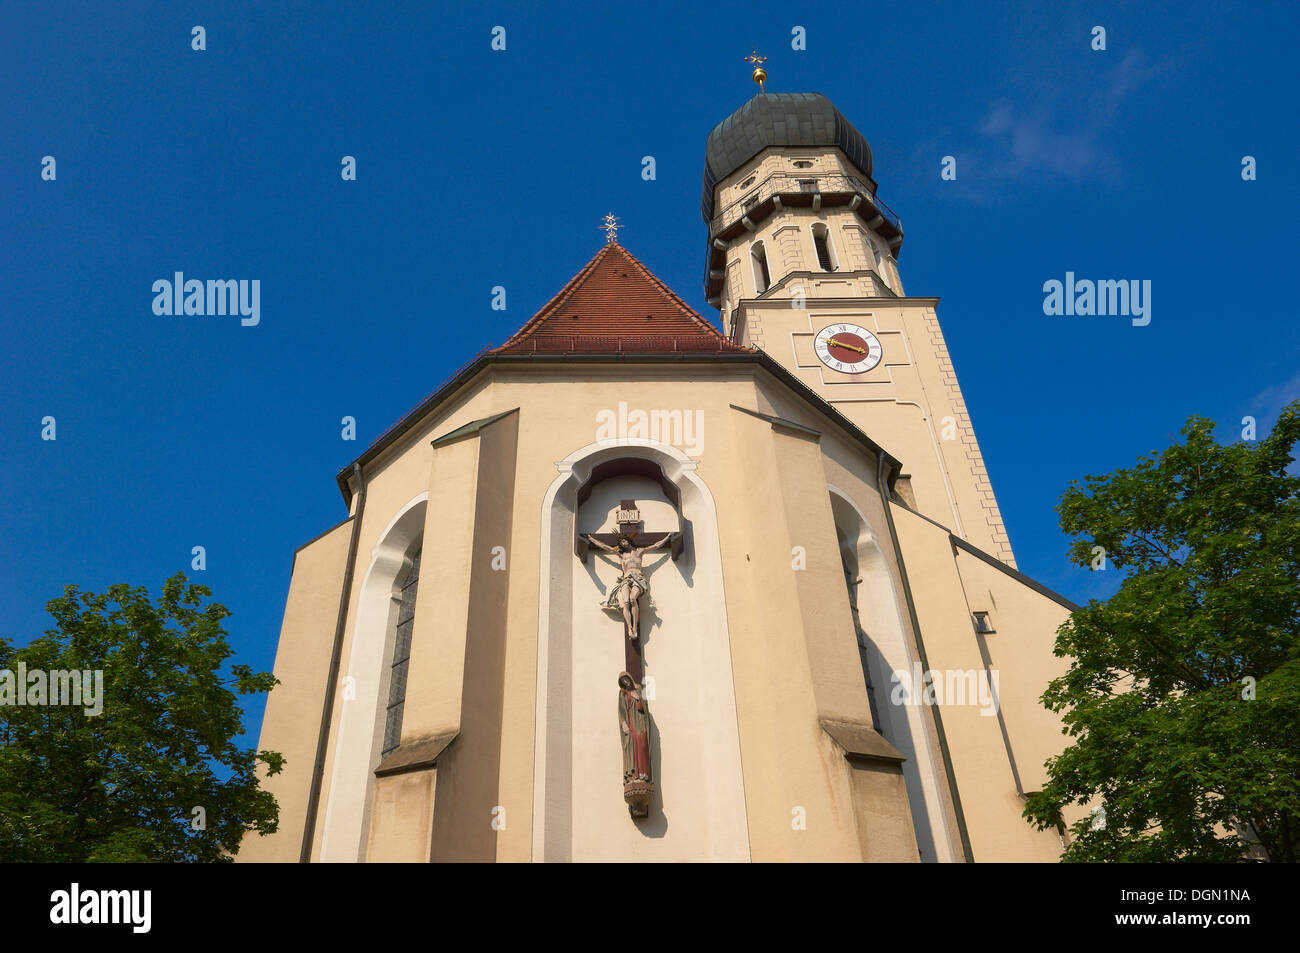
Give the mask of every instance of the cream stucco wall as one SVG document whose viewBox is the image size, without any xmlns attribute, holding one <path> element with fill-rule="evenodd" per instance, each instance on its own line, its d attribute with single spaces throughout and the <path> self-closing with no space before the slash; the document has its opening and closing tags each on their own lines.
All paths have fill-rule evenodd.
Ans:
<svg viewBox="0 0 1300 953">
<path fill-rule="evenodd" d="M 868 279 L 850 277 L 800 279 L 808 294 L 801 307 L 783 288 L 775 298 L 744 303 L 745 342 L 758 344 L 904 464 L 919 510 L 1010 565 L 1016 565 L 1002 519 L 936 314 L 936 300 L 871 297 Z M 824 366 L 812 347 L 817 332 L 827 325 L 844 322 L 863 326 L 880 340 L 884 357 L 874 369 L 861 374 L 845 374 Z"/>
<path fill-rule="evenodd" d="M 507 366 L 486 370 L 367 467 L 365 501 L 313 853 L 314 860 L 378 859 L 396 843 L 407 843 L 401 856 L 440 859 L 532 860 L 545 858 L 548 800 L 537 779 L 565 775 L 574 790 L 574 827 L 567 835 L 573 857 L 622 856 L 830 860 L 915 859 L 919 847 L 912 815 L 926 828 L 934 860 L 957 855 L 954 815 L 931 722 L 915 711 L 891 722 L 907 762 L 853 760 L 822 724 L 871 727 L 839 556 L 830 486 L 849 496 L 881 543 L 868 626 L 892 658 L 905 658 L 913 642 L 875 478 L 875 456 L 753 365 Z M 694 578 L 667 564 L 653 577 L 663 614 L 647 641 L 648 672 L 668 677 L 651 709 L 662 729 L 666 831 L 640 833 L 618 801 L 617 749 L 613 681 L 620 663 L 616 625 L 596 608 L 605 569 L 592 578 L 548 525 L 547 498 L 561 462 L 602 439 L 597 415 L 620 405 L 700 413 L 699 444 L 662 450 L 691 471 L 712 501 L 717 527 L 693 540 Z M 402 743 L 453 737 L 437 762 L 403 781 L 374 780 L 388 656 L 388 612 L 381 597 L 398 572 L 392 554 L 410 543 L 413 531 L 425 538 Z M 543 623 L 554 559 L 569 559 L 572 683 L 556 687 L 538 674 L 549 662 Z M 282 644 L 276 672 L 327 664 L 334 616 L 285 626 L 312 635 Z M 1006 810 L 967 817 L 1002 856 L 1045 857 L 1051 852 L 1009 830 Z M 567 764 L 544 744 L 563 697 L 581 744 Z M 973 763 L 1006 758 L 1001 733 L 977 727 L 959 738 Z M 342 571 L 299 559 L 293 591 L 338 586 Z M 514 413 L 461 440 L 433 448 L 432 440 L 465 424 L 517 408 Z M 823 432 L 820 439 L 782 429 L 730 405 L 789 417 Z M 1048 730 L 1030 728 L 1012 736 L 1030 759 L 1047 743 Z M 296 859 L 300 833 L 283 824 L 275 848 L 276 859 Z M 912 581 L 926 596 L 949 581 L 923 572 Z M 274 747 L 284 728 L 268 718 L 262 744 Z M 395 801 L 389 794 L 405 785 L 426 794 Z M 507 569 L 492 569 L 493 548 L 505 547 Z M 716 580 L 700 567 L 711 548 L 716 554 Z M 806 568 L 792 568 L 793 547 L 804 547 Z M 408 515 L 427 497 L 421 529 Z M 1015 696 L 1027 722 L 1042 718 Z M 717 759 L 734 751 L 734 769 Z"/>
<path fill-rule="evenodd" d="M 1064 671 L 1065 662 L 1052 654 L 1055 630 L 1070 612 L 1066 607 L 974 557 L 953 548 L 947 531 L 901 507 L 894 507 L 895 524 L 913 586 L 924 593 L 916 608 L 931 671 L 969 676 L 990 672 L 989 683 L 996 687 L 997 706 L 990 707 L 968 693 L 961 704 L 946 696 L 939 705 L 973 852 L 976 861 L 1055 861 L 1062 846 L 1055 831 L 1037 832 L 1022 819 L 1023 794 L 1040 788 L 1043 760 L 1065 747 L 1059 719 L 1036 703 L 1050 679 Z M 976 635 L 971 613 L 990 610 L 996 602 L 995 635 Z"/>
<path fill-rule="evenodd" d="M 278 833 L 263 837 L 246 837 L 237 855 L 238 861 L 297 862 L 306 818 L 308 793 L 315 758 L 329 666 L 329 652 L 335 630 L 351 526 L 348 519 L 298 550 L 295 557 L 274 671 L 280 682 L 268 695 L 258 749 L 278 751 L 286 760 L 280 774 L 262 779 L 262 786 L 274 795 L 279 806 Z"/>
<path fill-rule="evenodd" d="M 921 511 L 1014 567 L 1014 557 L 935 310 L 935 298 L 906 299 L 892 248 L 861 214 L 847 206 L 815 208 L 780 204 L 767 218 L 748 222 L 746 232 L 727 242 L 722 288 L 717 302 L 727 331 L 744 343 L 764 349 L 907 465 Z M 732 216 L 747 200 L 767 197 L 772 183 L 796 176 L 819 181 L 825 191 L 875 191 L 837 148 L 768 148 L 719 183 L 715 191 L 716 214 Z M 863 325 L 878 336 L 886 353 L 878 367 L 864 374 L 850 375 L 823 366 L 814 353 L 813 338 L 822 327 L 841 322 Z M 822 271 L 813 242 L 813 226 L 826 228 L 835 266 L 833 272 Z M 753 252 L 761 246 L 768 265 L 770 288 L 762 288 L 754 270 Z"/>
</svg>

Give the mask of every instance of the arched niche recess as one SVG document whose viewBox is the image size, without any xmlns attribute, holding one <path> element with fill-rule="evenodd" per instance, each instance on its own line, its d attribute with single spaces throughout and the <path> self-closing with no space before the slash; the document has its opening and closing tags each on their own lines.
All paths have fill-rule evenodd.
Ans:
<svg viewBox="0 0 1300 953">
<path fill-rule="evenodd" d="M 684 542 L 689 530 L 689 524 L 682 514 L 682 493 L 677 484 L 669 480 L 662 466 L 653 459 L 635 456 L 625 456 L 605 460 L 595 465 L 576 490 L 575 511 L 580 511 L 600 484 L 623 477 L 640 478 L 650 480 L 658 484 L 668 502 L 672 504 L 677 520 L 677 527 L 641 527 L 641 534 L 679 531 L 682 535 L 675 540 L 671 548 L 671 556 L 675 562 L 683 552 Z M 582 562 L 586 562 L 589 546 L 575 520 L 574 527 L 574 553 Z"/>
<path fill-rule="evenodd" d="M 930 741 L 923 708 L 914 704 L 900 704 L 896 697 L 897 673 L 910 679 L 915 659 L 904 631 L 898 595 L 879 538 L 866 517 L 847 492 L 830 485 L 829 494 L 837 534 L 846 565 L 857 572 L 850 584 L 857 589 L 850 596 L 867 639 L 863 658 L 874 690 L 880 733 L 904 755 L 903 772 L 919 849 L 924 862 L 953 860 L 940 791 L 940 767 Z"/>
<path fill-rule="evenodd" d="M 713 495 L 696 470 L 698 462 L 675 447 L 636 437 L 589 444 L 557 463 L 558 474 L 542 498 L 541 511 L 533 808 L 533 856 L 535 860 L 597 862 L 625 859 L 670 862 L 700 859 L 743 861 L 750 857 L 718 521 Z M 582 559 L 577 533 L 607 530 L 610 510 L 621 503 L 613 488 L 621 481 L 639 485 L 648 496 L 637 498 L 647 532 L 680 529 L 685 541 L 678 561 L 663 560 L 647 574 L 657 609 L 645 605 L 642 634 L 648 674 L 656 679 L 659 691 L 648 701 L 655 727 L 651 750 L 658 792 L 648 818 L 632 822 L 623 799 L 621 746 L 615 707 L 618 675 L 624 660 L 622 624 L 599 606 L 618 572 L 608 559 Z M 675 513 L 679 525 L 666 526 Z"/>
<path fill-rule="evenodd" d="M 350 649 L 340 673 L 339 719 L 333 754 L 333 764 L 321 838 L 320 859 L 324 861 L 355 862 L 364 858 L 374 780 L 373 773 L 381 758 L 400 600 L 396 599 L 398 581 L 408 572 L 415 552 L 422 542 L 429 494 L 424 491 L 400 508 L 388 521 L 371 553 L 358 593 Z"/>
</svg>

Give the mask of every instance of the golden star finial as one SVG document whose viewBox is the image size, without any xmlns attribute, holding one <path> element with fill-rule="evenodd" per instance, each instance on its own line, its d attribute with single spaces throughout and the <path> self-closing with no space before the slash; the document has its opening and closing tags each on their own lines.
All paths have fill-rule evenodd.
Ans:
<svg viewBox="0 0 1300 953">
<path fill-rule="evenodd" d="M 603 222 L 600 226 L 606 230 L 606 244 L 617 244 L 617 230 L 623 227 L 617 223 L 617 217 L 611 212 L 606 215 Z"/>
<path fill-rule="evenodd" d="M 755 66 L 752 75 L 753 80 L 760 85 L 760 91 L 765 94 L 765 88 L 764 84 L 768 74 L 761 64 L 766 63 L 767 57 L 759 55 L 754 49 L 749 56 L 744 59 Z"/>
</svg>

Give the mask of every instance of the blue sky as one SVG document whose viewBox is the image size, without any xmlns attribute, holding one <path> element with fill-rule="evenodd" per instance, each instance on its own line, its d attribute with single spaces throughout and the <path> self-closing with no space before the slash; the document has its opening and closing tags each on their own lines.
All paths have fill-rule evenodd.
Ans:
<svg viewBox="0 0 1300 953">
<path fill-rule="evenodd" d="M 1189 414 L 1211 416 L 1233 437 L 1248 413 L 1266 425 L 1300 388 L 1295 276 L 1297 9 L 1294 4 L 805 4 L 753 2 L 727 4 L 72 3 L 7 1 L 0 9 L 0 451 L 0 633 L 24 643 L 48 626 L 43 604 L 72 582 L 96 592 L 119 580 L 157 588 L 204 545 L 209 568 L 196 576 L 234 613 L 226 624 L 241 661 L 271 668 L 295 548 L 346 516 L 333 474 L 484 345 L 504 341 L 599 249 L 604 212 L 622 217 L 621 241 L 701 313 L 705 232 L 698 206 L 706 134 L 754 93 L 743 58 L 755 46 L 768 56 L 771 92 L 824 92 L 871 142 L 880 192 L 907 229 L 899 264 L 908 293 L 933 296 L 1021 570 L 1077 600 L 1109 594 L 1117 579 L 1068 566 L 1053 507 L 1071 479 L 1108 472 L 1168 443 Z M 260 279 L 261 324 L 243 328 L 236 317 L 156 317 L 151 284 L 179 270 L 191 277 Z M 1153 320 L 1043 315 L 1043 284 L 1066 275 L 1151 280 Z M 340 179 L 341 156 L 357 157 L 357 181 Z M 344 414 L 359 422 L 355 444 L 339 437 Z M 957 157 L 957 181 L 940 180 L 943 155 Z M 489 309 L 494 285 L 507 287 L 507 311 Z M 1107 51 L 1089 48 L 1093 25 L 1107 28 Z M 1242 181 L 1242 156 L 1256 156 L 1258 180 Z M 190 49 L 192 26 L 206 27 L 207 51 Z M 641 180 L 642 156 L 656 157 L 657 180 Z M 56 417 L 57 441 L 41 440 L 42 417 Z M 489 49 L 495 25 L 506 27 L 506 51 Z M 56 157 L 57 180 L 41 180 L 44 155 Z M 807 50 L 790 49 L 794 26 L 806 28 Z"/>
</svg>

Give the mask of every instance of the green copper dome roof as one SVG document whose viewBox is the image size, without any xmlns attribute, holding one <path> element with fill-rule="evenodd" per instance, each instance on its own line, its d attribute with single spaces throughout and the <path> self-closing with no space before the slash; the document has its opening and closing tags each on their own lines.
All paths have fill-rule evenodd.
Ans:
<svg viewBox="0 0 1300 953">
<path fill-rule="evenodd" d="M 702 213 L 706 222 L 712 220 L 714 191 L 718 182 L 738 169 L 764 149 L 774 146 L 838 147 L 854 165 L 870 179 L 872 172 L 872 155 L 866 139 L 831 103 L 824 95 L 817 93 L 760 94 L 755 96 L 713 128 L 707 139 L 703 189 Z"/>
</svg>

